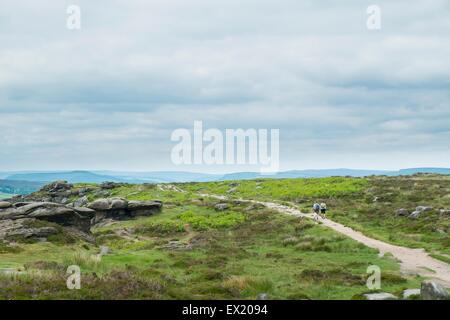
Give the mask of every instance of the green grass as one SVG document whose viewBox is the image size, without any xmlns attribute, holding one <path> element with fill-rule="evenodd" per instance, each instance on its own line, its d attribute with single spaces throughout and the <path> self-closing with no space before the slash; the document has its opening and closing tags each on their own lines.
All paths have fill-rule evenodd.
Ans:
<svg viewBox="0 0 450 320">
<path fill-rule="evenodd" d="M 381 291 L 399 295 L 403 289 L 420 287 L 421 278 L 413 277 L 406 278 L 400 273 L 398 262 L 390 256 L 379 257 L 377 251 L 308 220 L 284 215 L 262 207 L 229 200 L 227 210 L 218 212 L 213 206 L 220 201 L 209 198 L 202 199 L 197 193 L 225 194 L 234 198 L 241 198 L 288 202 L 307 211 L 315 201 L 327 201 L 332 218 L 372 236 L 389 242 L 416 247 L 425 247 L 437 258 L 446 262 L 448 249 L 448 219 L 431 212 L 416 220 L 394 216 L 394 210 L 402 207 L 411 208 L 417 205 L 432 205 L 437 208 L 449 206 L 449 180 L 440 177 L 370 178 L 345 178 L 274 180 L 178 184 L 188 192 L 183 193 L 167 189 L 162 190 L 155 185 L 127 185 L 111 190 L 111 196 L 123 197 L 131 200 L 161 200 L 165 203 L 162 212 L 149 217 L 117 222 L 92 229 L 97 243 L 88 243 L 78 240 L 72 242 L 20 243 L 14 248 L 3 245 L 0 249 L 0 268 L 15 268 L 28 271 L 26 275 L 10 277 L 0 274 L 0 298 L 9 299 L 254 299 L 261 293 L 267 293 L 271 299 L 348 299 L 357 298 L 369 291 L 365 284 L 367 266 L 378 265 L 382 272 Z M 82 290 L 76 291 L 67 290 L 65 286 L 66 268 L 74 263 L 82 268 Z M 112 252 L 99 258 L 99 245 L 108 246 Z M 90 192 L 88 197 L 92 200 L 99 197 Z"/>
<path fill-rule="evenodd" d="M 213 208 L 214 202 L 204 202 L 200 205 L 177 206 L 166 208 L 161 213 L 154 216 L 119 222 L 95 230 L 99 244 L 108 245 L 113 252 L 99 259 L 97 246 L 80 243 L 69 245 L 57 245 L 50 243 L 22 244 L 22 252 L 0 254 L 0 268 L 10 267 L 36 269 L 40 272 L 34 278 L 17 276 L 12 280 L 1 279 L 0 297 L 41 298 L 80 298 L 101 299 L 105 298 L 182 299 L 255 299 L 258 294 L 263 292 L 275 299 L 349 299 L 368 291 L 365 285 L 366 268 L 373 264 L 380 266 L 386 276 L 382 284 L 383 291 L 397 293 L 406 288 L 419 286 L 419 279 L 405 279 L 400 275 L 398 263 L 389 257 L 379 258 L 376 251 L 309 221 L 291 217 L 264 209 L 251 210 L 245 205 L 230 204 L 230 210 L 217 213 Z M 66 266 L 77 263 L 82 269 L 85 288 L 80 291 L 71 291 L 64 288 L 64 273 Z M 165 246 L 170 241 L 192 244 L 191 250 L 171 250 Z M 43 289 L 44 294 L 36 294 L 35 288 Z M 125 230 L 128 237 L 119 236 Z M 123 279 L 127 279 L 128 285 L 123 285 Z M 51 274 L 54 282 L 48 281 Z M 150 291 L 147 287 L 157 289 Z"/>
<path fill-rule="evenodd" d="M 310 212 L 313 202 L 326 202 L 329 210 L 328 217 L 362 232 L 369 236 L 391 243 L 414 248 L 424 248 L 430 252 L 450 254 L 450 216 L 439 216 L 438 209 L 443 208 L 450 209 L 450 177 L 438 175 L 417 175 L 419 176 L 354 178 L 338 177 L 328 178 L 272 180 L 272 179 L 230 182 L 194 183 L 182 184 L 181 187 L 192 192 L 226 195 L 232 198 L 254 199 L 268 201 L 288 202 L 297 206 L 304 212 Z M 406 217 L 399 217 L 395 215 L 396 209 L 405 208 L 411 212 L 419 205 L 432 205 L 436 210 L 423 214 L 418 220 L 413 220 Z"/>
</svg>

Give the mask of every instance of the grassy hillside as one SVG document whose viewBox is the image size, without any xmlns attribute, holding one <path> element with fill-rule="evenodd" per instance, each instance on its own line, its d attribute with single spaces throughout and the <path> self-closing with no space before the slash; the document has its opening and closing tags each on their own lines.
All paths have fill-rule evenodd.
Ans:
<svg viewBox="0 0 450 320">
<path fill-rule="evenodd" d="M 218 201 L 200 198 L 192 192 L 211 185 L 193 184 L 185 187 L 193 191 L 184 193 L 152 185 L 129 185 L 111 189 L 111 196 L 118 196 L 136 200 L 158 199 L 164 201 L 164 208 L 162 212 L 153 216 L 105 224 L 94 228 L 95 242 L 91 243 L 80 240 L 57 237 L 47 242 L 17 242 L 14 247 L 0 245 L 0 268 L 13 268 L 25 271 L 25 275 L 17 276 L 0 275 L 0 299 L 21 298 L 47 299 L 54 298 L 114 299 L 118 298 L 173 299 L 255 299 L 259 293 L 267 293 L 272 299 L 346 299 L 359 298 L 361 294 L 369 291 L 365 285 L 367 266 L 375 264 L 382 268 L 382 291 L 399 294 L 403 289 L 419 287 L 420 278 L 405 278 L 400 274 L 398 262 L 389 257 L 378 257 L 377 252 L 310 221 L 284 215 L 259 206 L 229 200 L 227 210 L 217 211 L 214 207 Z M 309 196 L 321 193 L 338 197 L 350 197 L 367 187 L 367 181 L 361 180 L 350 181 L 344 180 L 335 181 L 331 179 L 325 183 L 337 186 L 331 191 L 319 185 L 305 189 Z M 82 290 L 67 290 L 65 269 L 74 263 L 82 268 Z M 109 253 L 99 258 L 100 246 L 108 246 Z M 97 198 L 94 191 L 87 195 L 91 201 Z M 210 192 L 218 192 L 214 186 Z M 288 195 L 289 187 L 283 190 Z"/>
<path fill-rule="evenodd" d="M 392 243 L 412 247 L 422 247 L 433 253 L 446 256 L 450 254 L 450 219 L 449 215 L 439 215 L 439 208 L 450 209 L 450 176 L 434 175 L 417 175 L 415 176 L 389 177 L 347 178 L 343 177 L 333 178 L 300 179 L 282 180 L 261 180 L 230 182 L 217 182 L 205 184 L 186 184 L 181 187 L 193 192 L 208 193 L 226 195 L 233 198 L 255 199 L 269 201 L 287 202 L 296 206 L 306 212 L 310 212 L 313 202 L 326 202 L 329 210 L 329 217 L 373 237 Z M 419 219 L 411 219 L 405 216 L 396 216 L 395 211 L 403 207 L 411 212 L 417 207 L 423 205 L 432 206 L 434 210 L 422 214 Z"/>
</svg>

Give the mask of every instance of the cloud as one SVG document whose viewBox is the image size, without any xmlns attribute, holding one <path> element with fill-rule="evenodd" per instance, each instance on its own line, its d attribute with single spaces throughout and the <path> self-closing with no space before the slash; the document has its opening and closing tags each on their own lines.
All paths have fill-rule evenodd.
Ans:
<svg viewBox="0 0 450 320">
<path fill-rule="evenodd" d="M 374 32 L 368 31 L 365 25 L 367 3 L 354 0 L 344 4 L 331 1 L 215 1 L 197 0 L 188 2 L 179 0 L 157 1 L 76 1 L 55 3 L 48 0 L 39 0 L 32 2 L 4 0 L 0 17 L 0 167 L 12 169 L 58 169 L 62 168 L 151 169 L 173 168 L 170 159 L 170 132 L 176 128 L 191 128 L 194 120 L 203 120 L 206 127 L 231 128 L 279 128 L 281 132 L 282 164 L 285 168 L 358 166 L 363 167 L 401 167 L 405 157 L 417 158 L 417 153 L 423 152 L 416 165 L 445 165 L 441 155 L 446 154 L 450 129 L 450 78 L 449 5 L 447 1 L 418 1 L 412 6 L 408 1 L 378 1 L 382 11 L 382 30 Z M 66 7 L 73 2 L 82 8 L 82 28 L 79 32 L 65 29 Z M 309 157 L 308 153 L 328 155 L 319 159 Z M 402 156 L 388 157 L 399 150 Z"/>
</svg>

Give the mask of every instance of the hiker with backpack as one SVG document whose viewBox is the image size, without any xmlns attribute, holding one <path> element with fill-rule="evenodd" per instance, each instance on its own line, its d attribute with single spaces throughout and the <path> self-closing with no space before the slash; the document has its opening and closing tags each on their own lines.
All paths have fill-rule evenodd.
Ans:
<svg viewBox="0 0 450 320">
<path fill-rule="evenodd" d="M 327 207 L 325 203 L 317 204 L 319 203 L 314 203 L 313 208 L 314 216 L 314 220 L 317 221 L 319 220 L 319 217 L 323 218 L 321 219 L 326 219 L 326 215 Z"/>
</svg>

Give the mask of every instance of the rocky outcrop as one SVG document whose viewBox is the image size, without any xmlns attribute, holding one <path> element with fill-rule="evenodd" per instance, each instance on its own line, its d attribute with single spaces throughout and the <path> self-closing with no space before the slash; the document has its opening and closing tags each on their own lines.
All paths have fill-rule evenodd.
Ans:
<svg viewBox="0 0 450 320">
<path fill-rule="evenodd" d="M 14 239 L 18 238 L 22 239 L 37 238 L 44 239 L 51 235 L 57 234 L 58 230 L 54 227 L 47 226 L 35 227 L 32 225 L 36 223 L 36 219 L 24 218 L 26 219 L 8 220 L 0 220 L 0 239 Z"/>
<path fill-rule="evenodd" d="M 449 298 L 449 294 L 446 288 L 439 284 L 435 282 L 431 281 L 424 281 L 421 285 L 421 299 L 426 300 L 446 300 Z"/>
<path fill-rule="evenodd" d="M 95 212 L 85 208 L 73 208 L 61 204 L 49 202 L 18 202 L 5 209 L 0 209 L 0 221 L 25 219 L 30 218 L 55 223 L 64 226 L 72 227 L 88 232 L 90 228 L 90 221 Z"/>
<path fill-rule="evenodd" d="M 130 201 L 120 198 L 108 198 L 106 199 L 99 199 L 87 205 L 87 208 L 94 210 L 95 214 L 92 223 L 95 224 L 105 219 L 123 220 L 133 218 L 139 216 L 148 216 L 160 211 L 162 208 L 162 202 L 158 201 Z"/>
<path fill-rule="evenodd" d="M 28 196 L 15 197 L 7 201 L 0 201 L 0 237 L 45 238 L 49 235 L 54 234 L 57 230 L 51 226 L 61 227 L 65 228 L 72 233 L 79 233 L 83 236 L 89 237 L 91 227 L 105 219 L 112 220 L 125 220 L 140 216 L 148 216 L 160 211 L 163 203 L 159 201 L 130 201 L 120 198 L 105 198 L 96 200 L 90 203 L 87 196 L 92 195 L 96 196 L 96 192 L 109 195 L 109 189 L 122 185 L 114 183 L 103 183 L 101 187 L 77 188 L 65 181 L 57 181 L 45 186 L 37 192 Z M 45 226 L 46 221 L 50 226 Z"/>
</svg>

